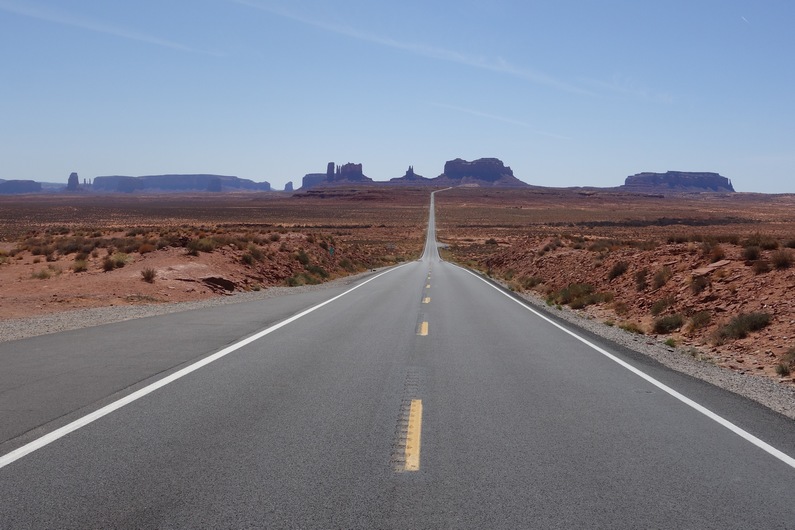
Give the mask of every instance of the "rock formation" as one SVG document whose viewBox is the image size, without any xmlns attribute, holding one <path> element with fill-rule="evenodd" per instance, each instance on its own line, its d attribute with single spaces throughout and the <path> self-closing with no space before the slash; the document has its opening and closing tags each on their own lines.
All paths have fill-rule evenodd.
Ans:
<svg viewBox="0 0 795 530">
<path fill-rule="evenodd" d="M 77 172 L 73 172 L 69 175 L 66 190 L 69 191 L 77 191 L 80 189 L 79 182 L 79 178 Z"/>
<path fill-rule="evenodd" d="M 432 184 L 432 179 L 429 179 L 415 173 L 413 167 L 414 166 L 409 166 L 407 171 L 402 177 L 392 178 L 389 182 L 393 184 L 430 185 Z"/>
<path fill-rule="evenodd" d="M 302 184 L 301 189 L 306 190 L 320 185 L 326 182 L 328 177 L 326 173 L 311 173 L 305 175 L 302 180 Z"/>
<path fill-rule="evenodd" d="M 640 173 L 627 177 L 624 185 L 620 188 L 628 190 L 651 191 L 657 190 L 692 191 L 735 192 L 731 180 L 716 173 L 704 172 L 689 172 L 669 171 L 665 173 L 656 173 L 648 172 Z"/>
<path fill-rule="evenodd" d="M 212 191 L 216 192 L 225 191 L 270 191 L 270 185 L 267 181 L 258 183 L 247 179 L 242 179 L 235 176 L 227 176 L 204 174 L 188 174 L 184 175 L 156 175 L 136 177 L 124 176 L 102 176 L 94 178 L 92 187 L 95 191 L 114 192 L 152 191 L 159 192 L 202 191 Z"/>
<path fill-rule="evenodd" d="M 287 182 L 284 188 L 284 191 L 287 192 L 292 192 L 294 191 L 293 187 L 293 183 L 294 182 L 291 181 Z"/>
<path fill-rule="evenodd" d="M 361 163 L 357 164 L 353 163 L 347 163 L 336 167 L 336 172 L 332 175 L 328 177 L 328 182 L 344 182 L 348 183 L 353 182 L 371 182 L 373 180 L 363 174 L 363 168 Z"/>
<path fill-rule="evenodd" d="M 329 162 L 325 174 L 318 173 L 308 174 L 303 177 L 302 185 L 301 189 L 306 190 L 316 186 L 329 184 L 370 183 L 374 181 L 363 174 L 362 164 L 348 163 L 341 166 L 337 165 L 333 162 Z"/>
<path fill-rule="evenodd" d="M 0 194 L 13 194 L 36 193 L 42 191 L 42 185 L 38 182 L 27 180 L 8 180 L 6 181 L 0 181 Z"/>
<path fill-rule="evenodd" d="M 443 174 L 433 180 L 436 185 L 469 185 L 499 187 L 524 187 L 528 185 L 516 178 L 509 166 L 505 166 L 502 161 L 496 158 L 483 158 L 469 162 L 458 158 L 445 163 Z"/>
</svg>

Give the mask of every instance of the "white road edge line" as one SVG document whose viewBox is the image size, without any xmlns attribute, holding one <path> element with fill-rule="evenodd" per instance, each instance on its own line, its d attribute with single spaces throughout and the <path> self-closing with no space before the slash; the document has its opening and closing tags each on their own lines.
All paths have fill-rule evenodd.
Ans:
<svg viewBox="0 0 795 530">
<path fill-rule="evenodd" d="M 0 457 L 0 469 L 33 452 L 97 420 L 211 363 L 271 333 L 329 304 L 376 279 L 409 264 L 405 263 L 381 273 L 328 300 L 309 308 L 270 327 L 258 332 L 196 362 L 178 371 L 72 422 L 22 446 Z"/>
<path fill-rule="evenodd" d="M 510 295 L 501 289 L 474 273 L 458 265 L 452 264 L 482 281 L 500 293 L 542 319 L 603 355 L 638 376 L 680 401 L 706 416 L 756 446 L 793 468 L 795 468 L 795 459 L 786 454 L 722 417 L 635 367 L 617 357 L 542 314 L 525 303 Z"/>
</svg>

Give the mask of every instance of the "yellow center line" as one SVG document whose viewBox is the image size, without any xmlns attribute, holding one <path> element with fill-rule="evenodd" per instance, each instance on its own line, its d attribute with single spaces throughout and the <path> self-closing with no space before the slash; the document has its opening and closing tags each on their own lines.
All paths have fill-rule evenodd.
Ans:
<svg viewBox="0 0 795 530">
<path fill-rule="evenodd" d="M 429 322 L 426 321 L 422 322 L 419 328 L 418 333 L 419 336 L 427 336 L 428 334 L 428 323 Z"/>
<path fill-rule="evenodd" d="M 430 288 L 431 286 L 429 282 L 426 286 L 426 288 Z"/>
<path fill-rule="evenodd" d="M 420 467 L 421 423 L 422 425 L 422 400 L 415 399 L 411 401 L 406 439 L 405 454 L 405 471 L 417 471 Z"/>
<path fill-rule="evenodd" d="M 429 304 L 431 300 L 431 298 L 429 297 L 425 297 L 422 302 L 424 304 Z"/>
</svg>

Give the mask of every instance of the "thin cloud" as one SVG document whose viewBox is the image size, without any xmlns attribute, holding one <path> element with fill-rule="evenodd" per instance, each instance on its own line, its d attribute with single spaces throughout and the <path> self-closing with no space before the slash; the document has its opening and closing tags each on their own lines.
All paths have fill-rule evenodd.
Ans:
<svg viewBox="0 0 795 530">
<path fill-rule="evenodd" d="M 437 102 L 429 102 L 429 104 L 435 106 L 489 119 L 502 122 L 520 126 L 530 129 L 535 134 L 552 138 L 567 140 L 571 138 L 559 134 L 537 130 L 532 125 L 522 121 L 480 111 Z"/>
<path fill-rule="evenodd" d="M 674 98 L 670 94 L 654 91 L 640 86 L 632 80 L 624 77 L 614 76 L 610 81 L 606 81 L 594 79 L 581 79 L 582 82 L 599 90 L 606 92 L 610 92 L 630 97 L 641 100 L 669 104 L 674 102 Z"/>
<path fill-rule="evenodd" d="M 76 16 L 59 10 L 32 5 L 28 3 L 22 3 L 0 0 L 0 10 L 52 23 L 73 27 L 126 39 L 186 52 L 208 53 L 214 55 L 218 55 L 210 52 L 204 52 L 176 42 L 110 25 L 102 22 L 83 17 Z"/>
<path fill-rule="evenodd" d="M 456 63 L 476 68 L 514 76 L 541 85 L 552 87 L 566 92 L 584 95 L 595 95 L 580 87 L 565 82 L 545 73 L 513 65 L 501 57 L 493 58 L 482 56 L 466 54 L 452 50 L 410 42 L 406 42 L 361 31 L 350 27 L 309 18 L 285 9 L 264 4 L 251 0 L 227 0 L 233 3 L 264 11 L 330 32 L 363 41 L 412 53 L 420 56 L 448 62 Z"/>
</svg>

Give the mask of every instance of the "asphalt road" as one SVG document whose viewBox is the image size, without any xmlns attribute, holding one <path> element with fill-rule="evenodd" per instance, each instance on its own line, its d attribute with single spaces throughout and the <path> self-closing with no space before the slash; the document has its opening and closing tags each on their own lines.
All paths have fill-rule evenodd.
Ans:
<svg viewBox="0 0 795 530">
<path fill-rule="evenodd" d="M 264 301 L 161 316 L 0 344 L 0 528 L 795 528 L 795 422 L 735 395 L 667 369 L 643 357 L 575 329 L 568 333 L 478 276 L 438 259 L 432 213 L 424 258 L 374 275 L 353 285 Z"/>
</svg>

